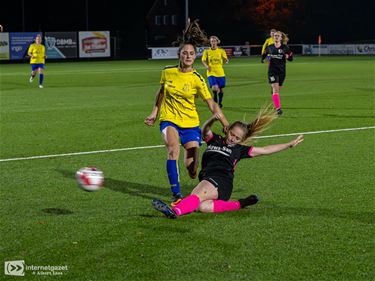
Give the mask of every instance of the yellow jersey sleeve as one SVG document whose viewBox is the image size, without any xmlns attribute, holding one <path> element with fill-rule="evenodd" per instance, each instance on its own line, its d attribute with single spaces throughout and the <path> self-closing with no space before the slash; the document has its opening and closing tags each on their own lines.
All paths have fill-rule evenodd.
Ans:
<svg viewBox="0 0 375 281">
<path fill-rule="evenodd" d="M 164 69 L 161 74 L 160 83 L 162 85 L 164 85 L 165 81 L 165 74 Z"/>
<path fill-rule="evenodd" d="M 208 100 L 208 99 L 212 98 L 211 94 L 207 86 L 207 84 L 205 80 L 203 78 L 198 72 L 194 71 L 194 74 L 198 77 L 197 84 L 197 88 L 199 96 L 204 100 Z"/>
<path fill-rule="evenodd" d="M 274 45 L 274 39 L 271 37 L 269 37 L 269 39 L 268 37 L 262 47 L 262 51 L 261 54 L 263 54 L 268 46 L 272 45 L 273 43 Z"/>
<path fill-rule="evenodd" d="M 28 50 L 28 54 L 30 55 L 30 64 L 44 64 L 45 62 L 45 49 L 44 45 L 40 44 L 34 44 L 31 44 Z"/>
<path fill-rule="evenodd" d="M 226 63 L 224 62 L 228 60 L 228 59 L 226 51 L 223 49 L 221 49 L 222 53 L 223 63 Z"/>
<path fill-rule="evenodd" d="M 178 66 L 165 68 L 162 72 L 161 77 L 161 82 L 164 86 L 164 93 L 160 108 L 160 112 L 159 121 L 168 121 L 173 123 L 182 128 L 190 128 L 199 126 L 200 122 L 196 106 L 196 100 L 198 96 L 205 100 L 211 98 L 211 95 L 208 89 L 205 81 L 202 76 L 195 71 L 185 73 L 180 71 Z"/>
<path fill-rule="evenodd" d="M 203 61 L 207 61 L 207 58 L 208 54 L 207 56 L 208 51 L 206 48 L 203 53 L 202 58 Z"/>
</svg>

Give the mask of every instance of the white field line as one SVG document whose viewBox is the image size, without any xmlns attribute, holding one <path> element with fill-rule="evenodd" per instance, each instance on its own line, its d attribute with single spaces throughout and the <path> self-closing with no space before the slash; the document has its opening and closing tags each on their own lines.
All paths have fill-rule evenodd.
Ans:
<svg viewBox="0 0 375 281">
<path fill-rule="evenodd" d="M 160 148 L 165 146 L 163 145 L 155 145 L 153 146 L 148 146 L 134 147 L 126 148 L 110 149 L 93 151 L 68 153 L 58 154 L 45 155 L 25 157 L 12 158 L 4 159 L 0 159 L 0 162 L 8 162 L 13 161 L 30 160 L 37 159 L 52 158 L 70 156 L 83 155 L 94 154 L 114 152 L 125 151 L 140 150 L 147 149 Z M 327 130 L 316 131 L 282 134 L 263 136 L 255 137 L 259 139 L 266 138 L 274 138 L 287 136 L 304 135 L 316 134 L 331 133 L 339 132 L 354 131 L 373 129 L 375 129 L 375 126 L 369 126 L 371 127 L 348 128 L 343 129 Z"/>
<path fill-rule="evenodd" d="M 139 67 L 131 68 L 125 68 L 127 67 L 120 68 L 98 69 L 76 69 L 72 68 L 71 70 L 58 70 L 50 69 L 47 75 L 59 75 L 63 74 L 72 75 L 76 75 L 77 73 L 82 74 L 89 74 L 87 75 L 94 74 L 113 73 L 142 72 L 155 71 L 162 72 L 163 66 L 159 67 L 149 67 L 143 68 Z M 231 64 L 225 65 L 225 68 L 252 67 L 264 67 L 264 64 L 258 63 L 260 64 L 254 63 L 244 63 L 242 64 Z M 5 72 L 5 69 L 3 65 L 2 71 L 1 76 L 28 76 L 29 74 L 28 69 L 24 71 L 20 72 Z M 196 70 L 200 71 L 206 70 L 202 67 L 197 65 Z M 298 64 L 315 64 L 317 63 L 311 62 L 301 62 Z M 263 69 L 267 69 L 266 67 Z"/>
</svg>

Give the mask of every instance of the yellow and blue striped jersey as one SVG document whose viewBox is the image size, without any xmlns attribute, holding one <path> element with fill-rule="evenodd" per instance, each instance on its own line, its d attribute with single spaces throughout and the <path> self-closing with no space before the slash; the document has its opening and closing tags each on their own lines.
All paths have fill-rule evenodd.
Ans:
<svg viewBox="0 0 375 281">
<path fill-rule="evenodd" d="M 227 60 L 228 59 L 225 50 L 221 49 L 222 48 L 217 48 L 214 50 L 210 48 L 205 50 L 204 50 L 202 58 L 203 61 L 207 62 L 208 66 L 210 67 L 210 71 L 207 70 L 207 76 L 224 77 L 225 75 L 223 67 L 223 65 Z"/>
<path fill-rule="evenodd" d="M 41 44 L 38 44 L 34 43 L 30 45 L 28 50 L 28 54 L 34 58 L 31 58 L 30 60 L 30 64 L 44 64 L 45 62 L 45 46 Z"/>
<path fill-rule="evenodd" d="M 185 73 L 180 71 L 179 66 L 170 66 L 172 67 L 167 67 L 162 71 L 160 83 L 164 88 L 164 94 L 160 109 L 160 121 L 170 121 L 182 128 L 192 128 L 200 125 L 200 122 L 196 107 L 195 101 L 198 96 L 205 100 L 210 99 L 211 95 L 209 91 L 206 83 L 202 76 L 195 70 Z"/>
</svg>

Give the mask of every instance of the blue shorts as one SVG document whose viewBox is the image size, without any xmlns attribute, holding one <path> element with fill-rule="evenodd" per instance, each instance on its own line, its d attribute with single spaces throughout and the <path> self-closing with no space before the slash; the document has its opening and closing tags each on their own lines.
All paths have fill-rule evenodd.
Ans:
<svg viewBox="0 0 375 281">
<path fill-rule="evenodd" d="M 190 128 L 182 128 L 171 122 L 167 121 L 161 121 L 160 124 L 160 132 L 163 133 L 163 129 L 164 130 L 169 126 L 171 126 L 175 128 L 178 132 L 181 142 L 182 146 L 183 145 L 191 141 L 195 141 L 199 143 L 199 147 L 200 146 L 202 145 L 201 140 L 202 136 L 200 127 L 199 126 Z"/>
<path fill-rule="evenodd" d="M 40 68 L 44 69 L 45 64 L 31 64 L 32 71 L 34 71 Z"/>
<path fill-rule="evenodd" d="M 220 88 L 224 88 L 226 84 L 226 80 L 224 75 L 224 77 L 220 77 L 210 76 L 208 78 L 209 85 L 211 89 L 212 87 L 212 86 L 216 85 Z"/>
</svg>

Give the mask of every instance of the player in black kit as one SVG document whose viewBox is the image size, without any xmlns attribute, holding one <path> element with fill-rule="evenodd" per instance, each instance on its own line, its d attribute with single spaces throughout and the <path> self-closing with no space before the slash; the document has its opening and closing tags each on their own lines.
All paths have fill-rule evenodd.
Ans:
<svg viewBox="0 0 375 281">
<path fill-rule="evenodd" d="M 265 51 L 262 55 L 261 63 L 263 63 L 266 57 L 269 57 L 268 80 L 271 85 L 272 89 L 272 99 L 278 115 L 280 116 L 283 112 L 281 108 L 280 101 L 279 93 L 285 79 L 286 75 L 286 60 L 291 61 L 293 60 L 293 54 L 287 45 L 288 37 L 282 32 L 278 31 L 274 33 L 274 44 L 267 47 Z"/>
<path fill-rule="evenodd" d="M 229 201 L 233 188 L 234 170 L 238 162 L 242 159 L 271 154 L 296 146 L 303 141 L 303 135 L 298 136 L 297 138 L 287 143 L 271 145 L 263 147 L 256 147 L 247 145 L 254 137 L 265 129 L 277 116 L 275 110 L 268 107 L 260 111 L 256 119 L 250 123 L 246 123 L 242 121 L 237 121 L 230 125 L 225 136 L 225 137 L 211 132 L 211 125 L 221 117 L 216 115 L 207 120 L 203 126 L 202 133 L 204 139 L 207 144 L 207 148 L 203 155 L 202 162 L 202 169 L 199 175 L 200 182 L 194 189 L 191 194 L 180 201 L 177 205 L 172 208 L 162 201 L 156 198 L 152 202 L 153 207 L 169 218 L 173 218 L 199 210 L 204 213 L 213 212 L 221 212 L 238 210 L 257 203 L 259 199 L 256 195 L 250 195 L 249 197 L 235 201 Z"/>
</svg>

